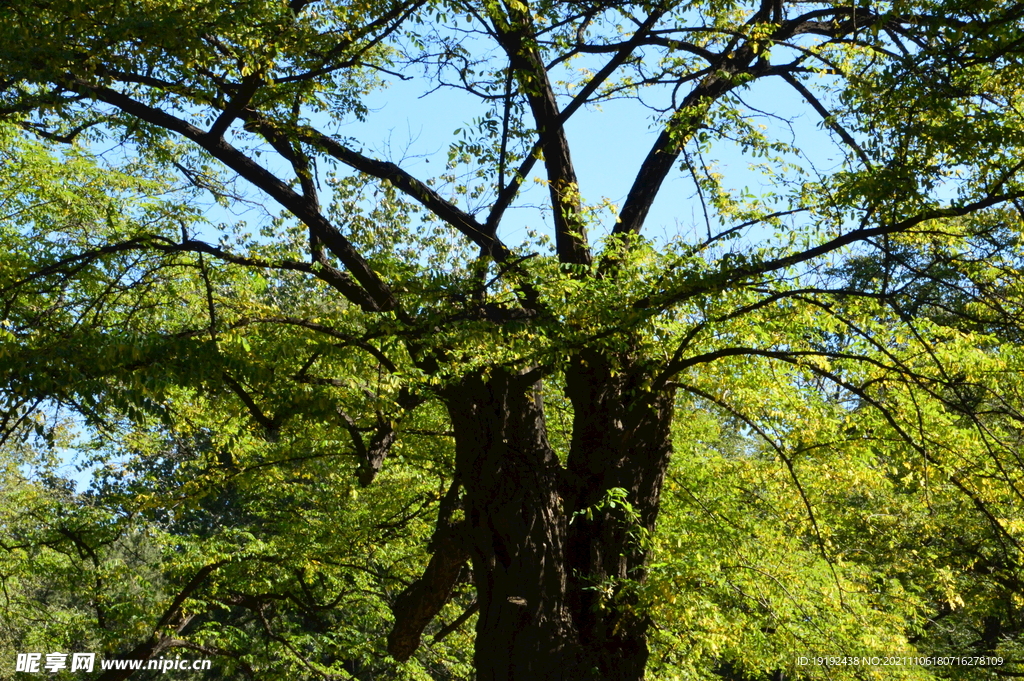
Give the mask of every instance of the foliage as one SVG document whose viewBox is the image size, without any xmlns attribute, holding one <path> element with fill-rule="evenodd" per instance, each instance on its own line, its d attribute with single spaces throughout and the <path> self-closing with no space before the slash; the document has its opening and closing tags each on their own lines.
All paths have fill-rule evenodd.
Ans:
<svg viewBox="0 0 1024 681">
<path fill-rule="evenodd" d="M 96 2 L 23 3 L 0 10 L 0 157 L 2 472 L 0 535 L 4 655 L 41 648 L 146 658 L 181 650 L 218 659 L 211 678 L 515 678 L 496 651 L 532 644 L 545 674 L 663 679 L 978 679 L 1018 673 L 1022 650 L 1021 282 L 1021 19 L 1017 5 L 943 0 L 858 3 L 360 2 Z M 414 177 L 410 162 L 379 158 L 336 130 L 373 116 L 370 98 L 392 80 L 415 76 L 465 95 L 443 165 L 433 177 Z M 630 100 L 659 133 L 622 204 L 588 194 L 574 167 L 567 121 L 620 98 Z M 690 180 L 696 225 L 658 240 L 642 232 L 664 182 L 677 170 Z M 799 666 L 798 657 L 994 655 L 1009 661 L 1002 668 Z M 816 130 L 758 105 L 767 88 L 781 88 L 821 123 Z M 223 211 L 266 202 L 278 205 L 250 223 L 216 224 Z M 81 491 L 57 473 L 57 462 L 74 454 L 93 482 Z M 526 242 L 511 246 L 515 209 L 536 204 Z M 562 671 L 550 649 L 578 651 Z"/>
</svg>

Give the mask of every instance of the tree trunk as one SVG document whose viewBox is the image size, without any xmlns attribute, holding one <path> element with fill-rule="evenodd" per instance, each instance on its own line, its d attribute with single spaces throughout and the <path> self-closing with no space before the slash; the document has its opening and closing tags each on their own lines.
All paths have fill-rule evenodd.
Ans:
<svg viewBox="0 0 1024 681">
<path fill-rule="evenodd" d="M 456 441 L 456 474 L 465 488 L 465 541 L 472 561 L 479 603 L 475 658 L 477 681 L 534 681 L 641 680 L 647 660 L 647 617 L 636 609 L 637 602 L 628 581 L 640 582 L 646 555 L 642 532 L 654 529 L 661 483 L 669 453 L 670 398 L 636 399 L 627 380 L 613 377 L 612 372 L 579 370 L 570 379 L 570 395 L 577 409 L 590 406 L 589 413 L 578 413 L 567 473 L 548 443 L 539 381 L 495 371 L 490 378 L 465 380 L 447 399 Z M 611 488 L 622 488 L 636 519 L 619 503 L 614 509 L 601 504 Z M 592 507 L 590 519 L 577 512 Z"/>
<path fill-rule="evenodd" d="M 566 520 L 559 495 L 560 463 L 548 443 L 539 384 L 497 371 L 489 380 L 473 379 L 463 382 L 448 404 L 456 439 L 456 474 L 465 487 L 466 540 L 473 565 L 479 605 L 475 653 L 476 681 L 564 681 L 583 679 L 578 670 L 579 644 L 571 614 L 567 611 L 565 551 Z"/>
<path fill-rule="evenodd" d="M 617 365 L 596 354 L 577 357 L 567 374 L 567 393 L 574 406 L 573 437 L 567 464 L 570 491 L 565 495 L 576 516 L 570 525 L 567 541 L 568 599 L 580 639 L 586 643 L 584 651 L 587 668 L 597 668 L 605 681 L 636 681 L 643 678 L 648 657 L 647 632 L 650 622 L 639 601 L 636 587 L 643 583 L 648 552 L 647 541 L 655 529 L 663 480 L 671 452 L 672 391 L 654 394 L 641 388 L 647 376 L 642 367 Z"/>
</svg>

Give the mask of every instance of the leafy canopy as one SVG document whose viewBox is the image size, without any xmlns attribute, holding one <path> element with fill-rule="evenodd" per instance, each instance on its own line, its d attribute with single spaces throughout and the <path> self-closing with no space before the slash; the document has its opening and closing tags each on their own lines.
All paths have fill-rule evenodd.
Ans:
<svg viewBox="0 0 1024 681">
<path fill-rule="evenodd" d="M 675 390 L 674 460 L 666 474 L 661 523 L 630 535 L 649 557 L 646 575 L 594 584 L 600 607 L 633 609 L 654 620 L 651 678 L 748 678 L 778 669 L 795 678 L 981 678 L 988 670 L 928 667 L 887 669 L 797 667 L 798 655 L 991 654 L 1020 659 L 1020 373 L 1021 9 L 1004 2 L 737 3 L 511 2 L 25 2 L 0 10 L 1 216 L 3 472 L 0 569 L 7 593 L 3 649 L 79 649 L 141 657 L 177 647 L 218 657 L 224 678 L 467 678 L 474 592 L 466 574 L 413 660 L 401 665 L 383 653 L 391 606 L 419 571 L 456 469 L 446 398 L 468 377 L 506 370 L 542 377 L 550 441 L 564 463 L 573 442 L 573 408 L 563 394 L 569 367 L 598 358 L 632 378 L 630 401 Z M 431 168 L 371 152 L 376 140 L 348 138 L 346 125 L 375 117 L 368 98 L 403 77 L 460 94 L 445 159 Z M 578 177 L 566 125 L 622 98 L 657 135 L 624 198 L 592 196 Z M 57 476 L 54 448 L 79 449 L 96 479 L 78 493 Z M 210 201 L 227 208 L 267 207 L 254 224 L 222 224 Z M 614 487 L 597 506 L 565 511 L 571 521 L 634 503 Z M 685 225 L 678 234 L 652 238 L 662 200 Z M 508 242 L 523 221 L 533 231 L 523 244 Z M 582 144 L 614 146 L 612 130 Z"/>
</svg>

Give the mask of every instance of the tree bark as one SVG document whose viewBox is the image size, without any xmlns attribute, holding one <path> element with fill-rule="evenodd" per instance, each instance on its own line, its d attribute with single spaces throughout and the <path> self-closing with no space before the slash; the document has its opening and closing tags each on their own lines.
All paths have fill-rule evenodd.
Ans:
<svg viewBox="0 0 1024 681">
<path fill-rule="evenodd" d="M 566 471 L 548 442 L 539 381 L 494 370 L 490 377 L 466 380 L 448 394 L 447 403 L 456 439 L 456 475 L 464 484 L 465 539 L 472 564 L 480 608 L 476 636 L 475 664 L 478 681 L 574 681 L 603 680 L 640 681 L 648 658 L 646 634 L 649 624 L 630 586 L 641 581 L 648 550 L 642 536 L 654 528 L 661 485 L 669 455 L 670 395 L 638 397 L 633 391 L 632 378 L 611 372 L 607 364 L 596 364 L 588 370 L 579 364 L 570 377 L 569 392 L 577 411 L 576 429 Z M 634 515 L 623 504 L 601 505 L 611 488 L 621 488 Z"/>
<path fill-rule="evenodd" d="M 567 393 L 574 407 L 573 437 L 567 463 L 569 484 L 565 493 L 575 513 L 567 537 L 568 599 L 580 639 L 585 642 L 586 667 L 598 670 L 605 681 L 637 681 L 643 678 L 648 656 L 647 633 L 651 621 L 639 605 L 636 587 L 643 583 L 648 552 L 647 539 L 653 534 L 659 509 L 662 484 L 671 453 L 672 391 L 654 394 L 642 388 L 647 375 L 642 367 L 632 366 L 627 361 L 616 364 L 593 352 L 576 358 L 567 374 Z M 619 490 L 619 497 L 610 496 L 611 490 Z"/>
<path fill-rule="evenodd" d="M 474 378 L 463 382 L 448 401 L 456 442 L 456 473 L 465 486 L 466 539 L 473 566 L 479 604 L 475 655 L 476 681 L 579 681 L 579 643 L 572 617 L 566 607 L 565 537 L 567 524 L 559 494 L 560 466 L 547 438 L 539 383 L 495 369 L 489 379 Z"/>
</svg>

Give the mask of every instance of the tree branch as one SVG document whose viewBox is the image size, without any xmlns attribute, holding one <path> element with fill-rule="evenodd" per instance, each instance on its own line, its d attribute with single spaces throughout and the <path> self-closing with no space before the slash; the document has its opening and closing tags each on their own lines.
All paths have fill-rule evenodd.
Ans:
<svg viewBox="0 0 1024 681">
<path fill-rule="evenodd" d="M 634 307 L 639 309 L 653 307 L 660 309 L 698 295 L 713 293 L 734 285 L 741 280 L 794 266 L 835 251 L 843 247 L 875 237 L 904 232 L 926 221 L 946 218 L 961 217 L 998 204 L 1024 198 L 1024 191 L 987 197 L 958 207 L 944 207 L 930 209 L 895 223 L 871 228 L 864 227 L 853 230 L 817 246 L 781 258 L 740 266 L 726 272 L 714 274 L 659 299 L 648 297 L 636 302 Z"/>
<path fill-rule="evenodd" d="M 630 40 L 623 43 L 613 58 L 608 61 L 573 98 L 571 102 L 559 113 L 555 126 L 548 130 L 539 133 L 538 139 L 516 173 L 506 185 L 499 184 L 499 193 L 485 223 L 490 230 L 495 231 L 505 211 L 514 199 L 547 142 L 547 136 L 561 132 L 565 124 L 572 115 L 589 100 L 590 96 L 625 62 L 641 42 L 644 36 L 663 14 L 653 12 L 644 23 L 639 27 Z"/>
<path fill-rule="evenodd" d="M 265 192 L 302 221 L 322 235 L 326 245 L 345 265 L 351 274 L 339 272 L 334 284 L 343 295 L 366 311 L 384 311 L 396 309 L 397 303 L 390 289 L 379 277 L 369 264 L 333 224 L 311 206 L 308 200 L 294 191 L 291 187 L 221 138 L 214 138 L 187 122 L 160 109 L 147 105 L 111 88 L 75 81 L 73 85 L 81 92 L 113 106 L 139 119 L 188 138 L 258 188 Z"/>
<path fill-rule="evenodd" d="M 395 616 L 395 621 L 388 637 L 388 652 L 398 661 L 408 660 L 419 645 L 423 630 L 449 600 L 469 555 L 462 538 L 461 525 L 451 523 L 451 517 L 458 506 L 458 493 L 459 483 L 455 480 L 443 500 L 439 511 L 438 526 L 432 542 L 433 555 L 423 575 L 399 595 L 391 609 Z"/>
<path fill-rule="evenodd" d="M 354 169 L 381 180 L 387 181 L 425 207 L 443 220 L 457 229 L 497 262 L 503 262 L 512 253 L 497 237 L 494 231 L 482 225 L 473 217 L 439 195 L 434 190 L 393 163 L 382 161 L 365 156 L 345 146 L 336 140 L 310 127 L 304 127 L 297 130 L 299 140 L 323 151 Z"/>
<path fill-rule="evenodd" d="M 849 132 L 836 121 L 830 111 L 793 75 L 783 70 L 777 73 L 806 100 L 822 118 L 823 122 L 831 129 L 854 151 L 866 168 L 871 169 L 873 165 L 870 158 Z"/>
<path fill-rule="evenodd" d="M 554 93 L 533 37 L 532 24 L 529 8 L 521 3 L 505 3 L 507 16 L 502 16 L 495 5 L 490 13 L 497 39 L 510 61 L 510 65 L 530 106 L 540 138 L 539 142 L 546 169 L 556 235 L 556 249 L 561 263 L 590 265 L 591 257 L 585 226 L 582 221 L 582 210 L 578 182 Z"/>
</svg>

